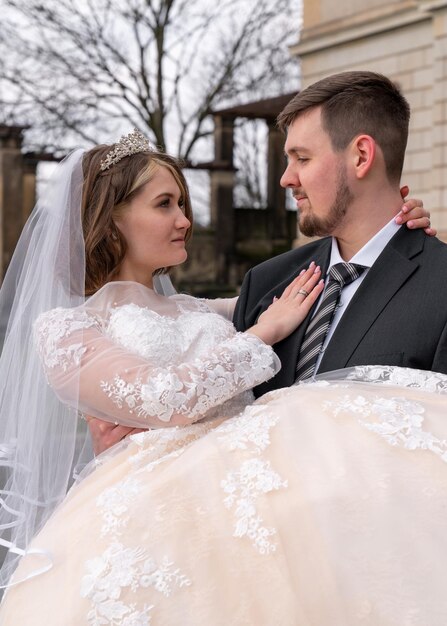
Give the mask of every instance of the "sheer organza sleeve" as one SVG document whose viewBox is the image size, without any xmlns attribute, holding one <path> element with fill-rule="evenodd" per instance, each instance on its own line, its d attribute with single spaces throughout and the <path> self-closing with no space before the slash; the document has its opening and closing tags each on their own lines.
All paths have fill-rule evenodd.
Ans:
<svg viewBox="0 0 447 626">
<path fill-rule="evenodd" d="M 230 298 L 223 298 L 205 299 L 205 301 L 209 307 L 217 313 L 221 315 L 228 320 L 232 321 L 235 309 L 238 300 L 238 296 Z"/>
<path fill-rule="evenodd" d="M 48 382 L 63 402 L 76 407 L 82 412 L 99 418 L 132 426 L 157 427 L 186 424 L 199 420 L 211 409 L 238 394 L 272 377 L 281 367 L 272 349 L 256 337 L 246 333 L 238 333 L 215 346 L 205 358 L 161 368 L 155 363 L 129 351 L 113 342 L 104 332 L 101 318 L 80 307 L 79 309 L 56 309 L 41 315 L 35 323 L 35 339 Z"/>
</svg>

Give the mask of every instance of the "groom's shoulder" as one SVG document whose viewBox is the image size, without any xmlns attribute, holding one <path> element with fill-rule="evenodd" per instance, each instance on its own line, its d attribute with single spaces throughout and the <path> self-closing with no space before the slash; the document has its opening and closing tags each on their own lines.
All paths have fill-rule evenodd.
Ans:
<svg viewBox="0 0 447 626">
<path fill-rule="evenodd" d="M 432 275 L 434 280 L 443 285 L 445 284 L 445 277 L 447 269 L 447 244 L 436 237 L 425 236 L 424 247 L 423 251 L 418 260 L 426 273 Z"/>
<path fill-rule="evenodd" d="M 447 244 L 436 237 L 426 235 L 422 229 L 412 230 L 401 227 L 390 241 L 387 247 L 390 246 L 408 258 L 422 257 L 437 257 L 444 260 L 447 256 Z"/>
<path fill-rule="evenodd" d="M 295 269 L 301 265 L 314 260 L 315 255 L 320 252 L 322 248 L 330 248 L 331 237 L 324 237 L 324 238 L 313 241 L 271 258 L 253 267 L 251 271 L 255 274 L 262 274 L 266 272 L 277 271 L 286 271 Z"/>
<path fill-rule="evenodd" d="M 437 237 L 431 237 L 425 236 L 425 246 L 427 250 L 434 254 L 438 254 L 443 257 L 447 257 L 447 243 L 441 240 Z"/>
</svg>

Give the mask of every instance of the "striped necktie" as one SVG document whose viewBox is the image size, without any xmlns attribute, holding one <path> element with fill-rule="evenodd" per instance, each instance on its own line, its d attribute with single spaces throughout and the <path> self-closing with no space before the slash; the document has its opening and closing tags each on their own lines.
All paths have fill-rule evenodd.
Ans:
<svg viewBox="0 0 447 626">
<path fill-rule="evenodd" d="M 343 287 L 356 280 L 367 268 L 358 264 L 348 263 L 338 263 L 331 267 L 329 273 L 329 279 L 320 305 L 317 311 L 307 327 L 301 347 L 296 370 L 296 380 L 299 381 L 311 377 L 314 372 L 319 353 L 322 347 L 330 325 L 332 321 Z"/>
</svg>

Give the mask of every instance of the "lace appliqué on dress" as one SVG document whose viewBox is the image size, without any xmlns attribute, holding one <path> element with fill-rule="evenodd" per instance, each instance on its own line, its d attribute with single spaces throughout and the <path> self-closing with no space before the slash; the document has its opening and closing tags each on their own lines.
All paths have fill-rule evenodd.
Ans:
<svg viewBox="0 0 447 626">
<path fill-rule="evenodd" d="M 220 425 L 216 430 L 219 434 L 219 439 L 229 451 L 240 450 L 249 450 L 254 447 L 253 453 L 259 453 L 265 450 L 270 443 L 270 430 L 279 420 L 279 416 L 269 412 L 266 406 L 251 406 L 245 409 L 244 413 L 229 420 Z"/>
<path fill-rule="evenodd" d="M 166 366 L 186 360 L 192 345 L 195 354 L 206 354 L 216 345 L 235 334 L 234 327 L 230 322 L 192 298 L 183 302 L 184 297 L 171 301 L 175 306 L 175 312 L 171 311 L 171 315 L 163 315 L 149 308 L 132 303 L 112 308 L 106 326 L 106 334 L 114 341 L 134 353 L 151 360 L 161 366 Z"/>
<path fill-rule="evenodd" d="M 180 333 L 176 332 L 177 320 L 167 316 L 163 316 L 148 308 L 131 303 L 111 309 L 107 323 L 106 332 L 111 339 L 131 352 L 163 365 L 175 362 L 177 353 L 182 354 L 185 346 Z"/>
<path fill-rule="evenodd" d="M 269 539 L 277 532 L 274 528 L 269 528 L 263 525 L 263 521 L 256 509 L 256 501 L 262 495 L 287 487 L 287 481 L 281 479 L 279 475 L 272 470 L 269 462 L 255 458 L 244 462 L 239 471 L 230 472 L 225 480 L 221 481 L 221 485 L 227 496 L 224 500 L 225 506 L 230 510 L 234 509 L 235 523 L 234 537 L 248 537 L 257 551 L 261 554 L 269 554 L 276 550 L 276 544 Z"/>
<path fill-rule="evenodd" d="M 208 411 L 221 404 L 238 393 L 253 387 L 262 380 L 266 380 L 274 375 L 275 369 L 272 360 L 272 349 L 256 338 L 240 333 L 221 344 L 219 354 L 207 359 L 196 359 L 190 366 L 170 367 L 159 370 L 155 368 L 149 379 L 145 381 L 138 379 L 131 383 L 116 375 L 112 382 L 101 381 L 101 389 L 120 410 L 126 403 L 130 413 L 135 412 L 139 417 L 148 418 L 155 417 L 161 421 L 168 422 L 175 413 L 186 415 L 192 420 L 204 417 Z M 180 378 L 180 372 L 185 376 Z"/>
<path fill-rule="evenodd" d="M 139 472 L 143 471 L 148 472 L 152 471 L 155 467 L 168 460 L 181 455 L 191 443 L 203 437 L 213 426 L 212 422 L 200 422 L 187 427 L 189 428 L 176 427 L 165 429 L 150 430 L 131 436 L 131 440 L 135 443 L 138 448 L 137 452 L 129 457 L 128 461 L 132 467 L 133 471 Z"/>
<path fill-rule="evenodd" d="M 262 494 L 266 494 L 287 486 L 287 481 L 283 480 L 271 467 L 271 463 L 260 458 L 261 454 L 270 444 L 270 432 L 279 420 L 278 416 L 270 412 L 266 406 L 261 404 L 246 408 L 243 414 L 232 418 L 215 429 L 219 441 L 228 451 L 246 453 L 259 457 L 246 460 L 241 465 L 239 471 L 231 471 L 221 483 L 224 493 L 228 494 L 223 503 L 229 510 L 234 509 L 235 522 L 233 536 L 239 538 L 246 537 L 251 540 L 253 546 L 261 555 L 270 554 L 276 550 L 276 543 L 271 539 L 276 533 L 276 529 L 272 527 L 266 527 L 256 508 L 257 501 Z"/>
<path fill-rule="evenodd" d="M 191 585 L 191 581 L 175 567 L 173 562 L 165 555 L 159 564 L 142 548 L 128 548 L 117 540 L 129 520 L 128 512 L 131 503 L 140 495 L 141 483 L 133 477 L 128 477 L 113 487 L 106 489 L 98 496 L 96 503 L 103 517 L 103 525 L 101 529 L 101 537 L 111 534 L 112 542 L 101 555 L 86 562 L 86 573 L 81 580 L 81 597 L 90 599 L 93 606 L 86 617 L 90 626 L 150 626 L 151 622 L 149 612 L 154 608 L 153 604 L 140 607 L 135 603 L 125 603 L 122 597 L 124 590 L 129 589 L 133 592 L 137 592 L 139 588 L 151 588 L 167 597 L 172 593 L 173 589 Z"/>
<path fill-rule="evenodd" d="M 323 405 L 336 416 L 345 411 L 357 414 L 364 418 L 372 418 L 378 421 L 368 421 L 364 419 L 359 419 L 359 423 L 367 429 L 380 435 L 392 446 L 400 446 L 408 450 L 428 450 L 439 456 L 443 461 L 447 463 L 447 441 L 439 438 L 423 428 L 425 410 L 423 404 L 398 397 L 385 398 L 377 396 L 370 398 L 360 395 L 355 396 L 347 395 L 335 402 L 328 401 Z"/>
<path fill-rule="evenodd" d="M 137 497 L 141 490 L 141 483 L 134 478 L 129 477 L 114 486 L 104 490 L 96 500 L 96 504 L 102 510 L 103 524 L 101 531 L 101 537 L 111 534 L 117 536 L 121 534 L 121 530 L 128 522 L 129 518 L 126 514 L 132 501 Z"/>
<path fill-rule="evenodd" d="M 381 384 L 397 385 L 402 387 L 419 389 L 432 392 L 447 393 L 447 375 L 441 373 L 429 371 L 389 366 L 356 366 L 346 379 L 351 380 L 356 380 Z"/>
<path fill-rule="evenodd" d="M 46 368 L 60 367 L 64 372 L 71 364 L 79 365 L 82 357 L 87 349 L 81 342 L 62 347 L 58 346 L 62 339 L 77 331 L 90 328 L 94 326 L 101 328 L 99 321 L 82 309 L 69 309 L 57 308 L 40 315 L 34 323 L 34 338 L 40 356 Z"/>
<path fill-rule="evenodd" d="M 173 567 L 173 563 L 165 557 L 158 565 L 144 550 L 139 548 L 135 549 L 125 548 L 121 543 L 114 543 L 104 551 L 101 556 L 88 561 L 86 565 L 88 572 L 82 579 L 81 588 L 81 597 L 91 599 L 93 607 L 86 617 L 90 626 L 149 626 L 151 622 L 149 613 L 155 605 L 145 605 L 139 610 L 135 604 L 127 604 L 120 600 L 123 588 L 130 588 L 134 593 L 140 588 L 152 588 L 165 596 L 169 597 L 174 588 L 180 588 L 191 584 L 189 580 L 177 569 Z"/>
</svg>

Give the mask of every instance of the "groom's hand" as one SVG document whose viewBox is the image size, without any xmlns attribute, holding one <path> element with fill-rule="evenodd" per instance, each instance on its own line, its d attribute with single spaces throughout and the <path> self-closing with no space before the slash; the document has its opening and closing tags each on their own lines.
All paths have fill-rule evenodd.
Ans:
<svg viewBox="0 0 447 626">
<path fill-rule="evenodd" d="M 94 452 L 96 456 L 108 449 L 126 437 L 130 435 L 142 432 L 147 429 L 134 428 L 118 425 L 89 416 L 86 416 L 86 418 L 92 439 Z"/>
</svg>

